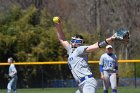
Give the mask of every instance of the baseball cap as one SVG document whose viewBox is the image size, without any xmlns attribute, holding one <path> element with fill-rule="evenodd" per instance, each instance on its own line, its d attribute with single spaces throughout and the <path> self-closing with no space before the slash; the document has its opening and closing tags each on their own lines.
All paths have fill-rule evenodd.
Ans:
<svg viewBox="0 0 140 93">
<path fill-rule="evenodd" d="M 106 49 L 111 48 L 113 47 L 110 45 L 108 45 L 107 44 Z"/>
</svg>

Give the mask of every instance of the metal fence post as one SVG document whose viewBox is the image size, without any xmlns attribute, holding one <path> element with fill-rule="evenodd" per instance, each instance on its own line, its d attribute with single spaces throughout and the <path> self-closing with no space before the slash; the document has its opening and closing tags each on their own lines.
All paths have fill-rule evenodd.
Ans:
<svg viewBox="0 0 140 93">
<path fill-rule="evenodd" d="M 135 84 L 135 88 L 137 88 L 137 84 L 136 73 L 136 63 L 134 63 L 134 72 Z"/>
<path fill-rule="evenodd" d="M 42 76 L 41 75 L 42 79 L 42 89 L 44 89 L 44 77 L 43 73 L 44 75 L 43 65 L 41 70 Z"/>
</svg>

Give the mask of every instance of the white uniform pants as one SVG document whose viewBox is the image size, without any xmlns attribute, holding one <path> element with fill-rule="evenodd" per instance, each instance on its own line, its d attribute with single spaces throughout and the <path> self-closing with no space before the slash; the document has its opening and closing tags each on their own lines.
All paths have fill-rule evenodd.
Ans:
<svg viewBox="0 0 140 93">
<path fill-rule="evenodd" d="M 112 90 L 113 89 L 117 89 L 117 80 L 116 73 L 110 73 L 106 71 L 104 71 L 104 76 L 105 80 L 103 82 L 103 88 L 104 90 L 108 90 L 109 88 L 110 83 L 111 85 Z"/>
</svg>

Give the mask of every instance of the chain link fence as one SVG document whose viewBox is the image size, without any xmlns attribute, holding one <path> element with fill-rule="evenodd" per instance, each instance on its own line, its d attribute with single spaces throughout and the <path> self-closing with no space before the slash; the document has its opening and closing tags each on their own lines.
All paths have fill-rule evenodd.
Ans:
<svg viewBox="0 0 140 93">
<path fill-rule="evenodd" d="M 16 67 L 18 71 L 18 78 L 17 87 L 20 88 L 53 88 L 70 87 L 77 87 L 77 84 L 73 78 L 69 69 L 67 65 L 65 64 L 61 64 L 59 65 L 29 65 L 25 66 L 25 65 L 16 66 Z M 140 87 L 140 74 L 139 67 L 140 63 L 127 63 L 127 64 L 128 65 L 133 66 L 132 71 L 130 75 L 123 77 L 125 76 L 120 76 L 119 81 L 119 86 L 122 87 Z M 4 76 L 5 73 L 8 73 L 8 66 L 0 66 L 0 88 L 2 89 L 6 89 L 8 81 Z M 99 71 L 94 71 L 91 69 L 94 75 L 94 76 L 98 83 L 98 87 L 102 87 L 102 80 L 100 79 L 100 75 Z M 91 68 L 92 66 L 96 66 L 96 68 L 98 68 L 98 64 L 94 64 L 94 65 L 91 64 Z M 122 72 L 126 74 L 128 72 Z M 126 64 L 124 63 L 123 63 L 119 65 Z M 57 66 L 59 67 L 57 69 L 56 66 Z M 121 68 L 123 68 L 122 66 Z M 52 67 L 53 69 L 51 69 Z M 56 69 L 54 69 L 55 67 Z"/>
</svg>

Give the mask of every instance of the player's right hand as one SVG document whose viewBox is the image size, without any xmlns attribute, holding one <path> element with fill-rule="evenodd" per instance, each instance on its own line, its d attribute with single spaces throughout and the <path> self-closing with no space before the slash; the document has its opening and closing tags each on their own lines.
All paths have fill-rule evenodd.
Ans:
<svg viewBox="0 0 140 93">
<path fill-rule="evenodd" d="M 60 17 L 56 16 L 54 17 L 53 18 L 53 22 L 57 24 L 61 23 L 60 22 Z"/>
</svg>

